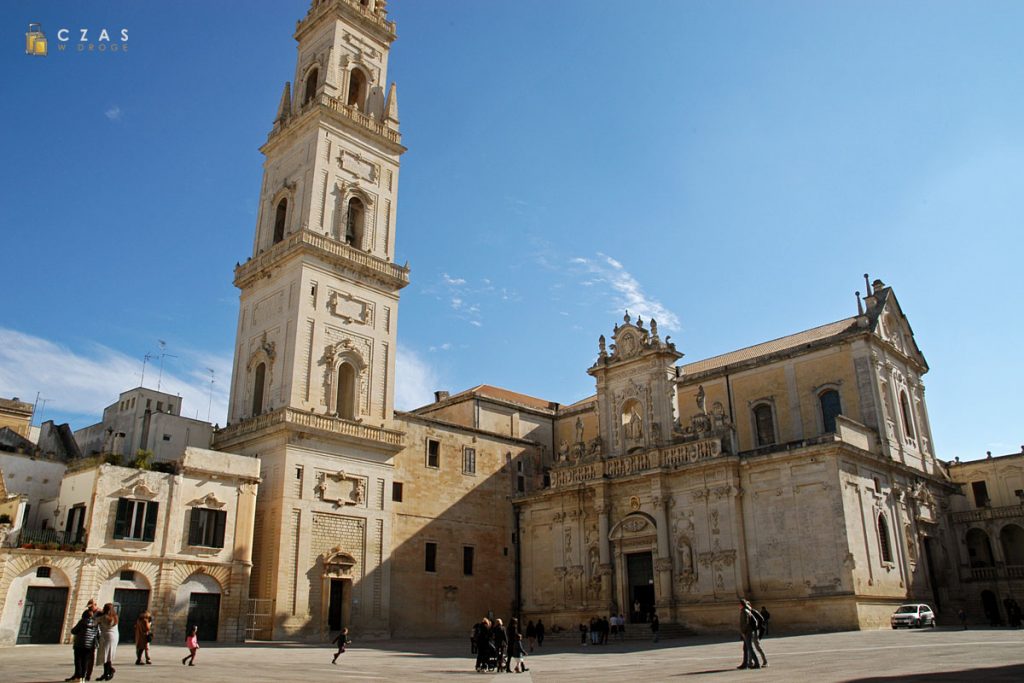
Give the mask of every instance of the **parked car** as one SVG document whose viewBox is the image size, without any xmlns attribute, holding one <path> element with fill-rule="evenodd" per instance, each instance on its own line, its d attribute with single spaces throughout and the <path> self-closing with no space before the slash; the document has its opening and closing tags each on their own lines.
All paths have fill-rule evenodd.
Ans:
<svg viewBox="0 0 1024 683">
<path fill-rule="evenodd" d="M 895 613 L 890 617 L 891 625 L 893 629 L 903 626 L 910 628 L 920 628 L 926 626 L 935 627 L 935 615 L 931 608 L 926 604 L 907 604 L 899 607 Z"/>
</svg>

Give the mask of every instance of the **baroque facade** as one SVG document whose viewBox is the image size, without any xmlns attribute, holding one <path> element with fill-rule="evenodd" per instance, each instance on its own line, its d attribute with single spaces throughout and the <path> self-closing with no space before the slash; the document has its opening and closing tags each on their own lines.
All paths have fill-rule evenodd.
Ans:
<svg viewBox="0 0 1024 683">
<path fill-rule="evenodd" d="M 345 625 L 358 635 L 457 635 L 488 612 L 538 619 L 567 628 L 596 613 L 621 612 L 636 622 L 658 617 L 697 630 L 732 629 L 737 594 L 765 604 L 791 627 L 858 628 L 885 625 L 894 605 L 911 598 L 947 604 L 951 599 L 941 579 L 951 541 L 945 506 L 955 489 L 935 455 L 921 379 L 928 368 L 892 289 L 875 280 L 855 316 L 707 360 L 678 365 L 683 353 L 650 322 L 626 316 L 598 346 L 594 396 L 568 406 L 486 385 L 453 395 L 438 391 L 435 402 L 405 414 L 393 411 L 398 292 L 409 282 L 409 270 L 394 263 L 398 172 L 402 153 L 396 88 L 387 81 L 388 52 L 396 33 L 381 0 L 314 0 L 296 29 L 295 87 L 286 82 L 274 124 L 261 150 L 266 158 L 251 257 L 234 269 L 240 304 L 228 425 L 214 435 L 214 447 L 259 458 L 262 480 L 255 519 L 252 595 L 272 615 L 259 637 L 320 639 Z"/>
</svg>

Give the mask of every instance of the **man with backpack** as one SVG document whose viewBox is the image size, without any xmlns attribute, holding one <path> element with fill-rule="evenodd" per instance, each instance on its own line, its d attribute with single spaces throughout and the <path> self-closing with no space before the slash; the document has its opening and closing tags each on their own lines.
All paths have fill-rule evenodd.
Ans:
<svg viewBox="0 0 1024 683">
<path fill-rule="evenodd" d="M 748 601 L 740 599 L 741 610 L 740 615 L 740 631 L 743 641 L 743 662 L 737 669 L 760 668 L 767 665 L 767 661 L 760 644 L 758 635 L 763 623 L 760 614 L 753 609 Z M 760 653 L 763 663 L 759 663 L 755 650 Z"/>
</svg>

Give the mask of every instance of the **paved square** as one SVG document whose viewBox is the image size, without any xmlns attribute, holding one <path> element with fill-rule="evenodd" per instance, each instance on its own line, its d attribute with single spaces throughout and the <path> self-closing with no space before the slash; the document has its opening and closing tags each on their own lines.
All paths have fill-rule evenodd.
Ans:
<svg viewBox="0 0 1024 683">
<path fill-rule="evenodd" d="M 587 648 L 567 639 L 552 641 L 529 657 L 530 672 L 510 678 L 522 681 L 606 681 L 615 683 L 637 681 L 887 681 L 1024 681 L 1024 631 L 979 629 L 966 631 L 941 629 L 929 630 L 873 631 L 773 637 L 764 641 L 770 667 L 759 671 L 735 671 L 740 655 L 740 642 L 723 638 L 695 637 L 658 643 L 627 642 Z M 154 666 L 135 667 L 133 646 L 119 647 L 116 663 L 118 681 L 186 681 L 197 683 L 241 680 L 250 683 L 269 681 L 435 681 L 465 678 L 484 679 L 495 674 L 475 674 L 467 636 L 465 640 L 433 640 L 354 643 L 334 667 L 330 663 L 333 650 L 326 645 L 263 644 L 201 648 L 195 668 L 184 669 L 179 661 L 186 653 L 183 647 L 157 645 L 153 648 Z M 14 646 L 0 649 L 0 682 L 11 683 L 63 681 L 72 671 L 71 646 Z"/>
</svg>

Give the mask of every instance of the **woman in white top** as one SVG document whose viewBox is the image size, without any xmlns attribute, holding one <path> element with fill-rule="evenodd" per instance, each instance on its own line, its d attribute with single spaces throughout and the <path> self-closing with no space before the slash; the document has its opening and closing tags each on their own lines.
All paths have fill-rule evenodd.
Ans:
<svg viewBox="0 0 1024 683">
<path fill-rule="evenodd" d="M 99 681 L 108 681 L 112 679 L 116 671 L 112 663 L 114 658 L 119 640 L 118 623 L 118 617 L 116 609 L 112 603 L 106 603 L 103 608 L 101 614 L 97 619 L 100 632 L 98 657 L 103 661 L 104 671 L 103 675 L 95 680 Z"/>
</svg>

